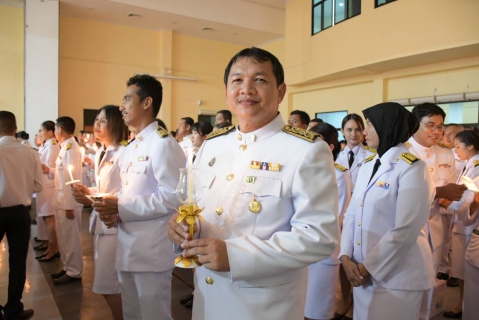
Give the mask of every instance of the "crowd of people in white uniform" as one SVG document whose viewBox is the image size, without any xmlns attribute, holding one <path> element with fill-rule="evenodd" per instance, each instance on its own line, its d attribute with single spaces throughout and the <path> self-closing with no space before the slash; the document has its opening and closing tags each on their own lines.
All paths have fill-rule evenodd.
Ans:
<svg viewBox="0 0 479 320">
<path fill-rule="evenodd" d="M 121 106 L 108 105 L 99 109 L 91 132 L 82 132 L 75 138 L 75 120 L 66 116 L 42 123 L 35 140 L 38 150 L 17 143 L 15 115 L 7 111 L 0 111 L 0 240 L 6 234 L 9 243 L 10 265 L 8 300 L 3 309 L 4 319 L 30 319 L 34 310 L 24 309 L 21 299 L 25 281 L 25 264 L 30 234 L 29 209 L 32 194 L 36 192 L 37 250 L 43 252 L 35 258 L 43 263 L 61 259 L 63 268 L 51 276 L 56 286 L 82 280 L 81 214 L 84 208 L 91 208 L 89 231 L 94 234 L 95 262 L 93 292 L 104 296 L 115 319 L 171 319 L 171 283 L 175 257 L 198 257 L 199 267 L 195 269 L 195 290 L 181 302 L 192 309 L 193 319 L 368 319 L 429 319 L 434 290 L 441 279 L 459 287 L 460 297 L 458 305 L 443 314 L 449 318 L 477 319 L 479 304 L 475 303 L 479 278 L 479 198 L 473 189 L 479 184 L 473 180 L 479 176 L 479 136 L 477 129 L 455 124 L 444 125 L 446 115 L 440 107 L 431 103 L 417 105 L 410 111 L 396 103 L 382 103 L 363 110 L 363 115 L 349 114 L 343 119 L 340 130 L 345 140 L 341 148 L 337 128 L 298 110 L 292 112 L 286 125 L 278 109 L 286 91 L 283 68 L 275 55 L 258 48 L 247 48 L 235 55 L 226 67 L 224 78 L 226 97 L 230 109 L 216 113 L 215 125 L 182 117 L 177 130 L 171 133 L 157 116 L 162 102 L 162 87 L 159 81 L 149 75 L 137 75 L 129 79 Z M 194 226 L 195 234 L 191 238 L 185 221 L 177 222 L 180 199 L 175 195 L 181 169 L 186 166 L 189 152 L 199 173 L 194 185 L 204 191 L 198 205 L 204 210 Z M 28 133 L 19 138 L 28 142 Z M 233 124 L 232 113 L 239 123 Z"/>
</svg>

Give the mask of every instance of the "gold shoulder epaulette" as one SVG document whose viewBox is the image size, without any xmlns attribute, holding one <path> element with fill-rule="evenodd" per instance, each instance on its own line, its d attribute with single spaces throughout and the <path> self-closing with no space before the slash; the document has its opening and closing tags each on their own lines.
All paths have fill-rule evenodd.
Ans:
<svg viewBox="0 0 479 320">
<path fill-rule="evenodd" d="M 436 144 L 441 147 L 451 149 L 452 147 L 447 145 L 443 143 L 438 142 L 440 143 Z"/>
<path fill-rule="evenodd" d="M 473 163 L 475 168 L 476 167 L 479 166 L 479 160 L 475 160 Z"/>
<path fill-rule="evenodd" d="M 157 126 L 156 129 L 157 134 L 162 138 L 164 138 L 168 136 L 169 134 L 163 127 L 159 126 Z"/>
<path fill-rule="evenodd" d="M 235 130 L 235 127 L 232 123 L 232 125 L 220 129 L 215 132 L 211 132 L 211 133 L 207 135 L 206 140 L 212 139 L 222 135 L 228 134 L 231 131 Z"/>
<path fill-rule="evenodd" d="M 402 153 L 400 157 L 401 157 L 401 159 L 405 161 L 409 164 L 411 164 L 419 160 L 417 157 L 410 153 Z"/>
<path fill-rule="evenodd" d="M 66 150 L 70 150 L 72 145 L 71 142 L 68 142 L 66 148 Z"/>
<path fill-rule="evenodd" d="M 367 158 L 366 158 L 364 162 L 366 163 L 372 160 L 373 160 L 376 155 L 377 154 L 374 154 L 372 155 Z"/>
<path fill-rule="evenodd" d="M 310 131 L 306 131 L 306 130 L 290 126 L 291 125 L 287 125 L 283 126 L 282 131 L 289 134 L 307 141 L 309 142 L 313 142 L 316 138 L 320 136 L 319 134 Z"/>
<path fill-rule="evenodd" d="M 52 140 L 52 145 L 56 145 L 57 144 L 56 140 Z"/>
<path fill-rule="evenodd" d="M 120 141 L 119 144 L 126 147 L 129 143 L 127 140 L 122 140 L 124 141 Z"/>
<path fill-rule="evenodd" d="M 364 146 L 365 149 L 373 153 L 377 153 L 377 150 L 369 147 L 368 146 Z"/>
<path fill-rule="evenodd" d="M 341 164 L 335 163 L 334 164 L 335 168 L 339 170 L 340 171 L 344 172 L 348 170 L 346 167 L 339 165 Z"/>
</svg>

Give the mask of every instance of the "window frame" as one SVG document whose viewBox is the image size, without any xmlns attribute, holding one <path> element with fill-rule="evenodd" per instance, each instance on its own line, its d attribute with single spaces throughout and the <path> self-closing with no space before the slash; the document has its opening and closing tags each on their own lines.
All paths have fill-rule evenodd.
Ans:
<svg viewBox="0 0 479 320">
<path fill-rule="evenodd" d="M 317 34 L 338 24 L 360 15 L 362 12 L 361 10 L 362 0 L 356 0 L 359 1 L 359 12 L 355 15 L 348 17 L 347 14 L 349 6 L 349 0 L 332 0 L 331 21 L 331 25 L 325 28 L 324 27 L 324 3 L 329 0 L 321 0 L 314 4 L 315 0 L 310 0 L 312 1 L 311 22 L 311 37 Z M 344 4 L 346 16 L 342 21 L 336 22 L 335 11 L 335 6 L 337 1 L 344 1 Z M 315 8 L 321 5 L 321 12 L 320 31 L 314 32 L 315 27 L 314 20 L 314 16 Z M 377 4 L 378 0 L 375 0 Z M 392 0 L 395 1 L 397 0 Z"/>
<path fill-rule="evenodd" d="M 398 0 L 386 0 L 386 2 L 382 4 L 378 4 L 379 0 L 375 0 L 375 8 L 378 8 L 384 6 L 393 2 L 395 2 Z"/>
</svg>

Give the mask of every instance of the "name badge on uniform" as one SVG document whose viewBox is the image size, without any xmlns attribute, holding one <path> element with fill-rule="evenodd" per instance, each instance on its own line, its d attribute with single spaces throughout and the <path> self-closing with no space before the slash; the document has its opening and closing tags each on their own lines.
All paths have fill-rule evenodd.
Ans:
<svg viewBox="0 0 479 320">
<path fill-rule="evenodd" d="M 384 189 L 388 190 L 390 185 L 390 184 L 380 181 L 378 181 L 374 184 L 377 186 Z"/>
<path fill-rule="evenodd" d="M 113 165 L 114 163 L 114 161 L 104 161 L 103 164 L 106 165 Z"/>
<path fill-rule="evenodd" d="M 439 164 L 439 168 L 442 169 L 450 168 L 451 166 L 451 164 L 449 163 L 445 163 L 447 164 Z"/>
<path fill-rule="evenodd" d="M 137 161 L 146 161 L 150 158 L 149 157 L 145 155 L 146 156 L 139 156 L 137 159 Z"/>
<path fill-rule="evenodd" d="M 250 168 L 254 169 L 270 171 L 274 171 L 279 172 L 280 170 L 280 164 L 277 164 L 265 162 L 255 161 L 251 161 L 250 166 Z"/>
</svg>

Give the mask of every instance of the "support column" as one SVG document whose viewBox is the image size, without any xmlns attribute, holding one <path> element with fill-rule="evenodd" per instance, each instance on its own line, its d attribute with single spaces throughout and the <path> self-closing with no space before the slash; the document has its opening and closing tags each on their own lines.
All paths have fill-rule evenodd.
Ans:
<svg viewBox="0 0 479 320">
<path fill-rule="evenodd" d="M 38 130 L 42 122 L 48 120 L 55 121 L 58 115 L 59 41 L 59 1 L 25 0 L 25 131 L 30 133 L 30 142 L 34 147 L 34 135 Z"/>
<path fill-rule="evenodd" d="M 159 79 L 162 84 L 163 88 L 163 99 L 161 108 L 158 117 L 163 120 L 168 127 L 168 131 L 174 131 L 177 127 L 173 128 L 176 124 L 171 117 L 172 112 L 171 111 L 172 105 L 171 101 L 172 89 L 172 81 L 168 79 Z M 172 66 L 172 30 L 161 30 L 160 33 L 161 40 L 160 42 L 160 46 L 159 68 L 164 71 L 161 73 L 167 74 L 167 70 L 171 70 Z"/>
</svg>

